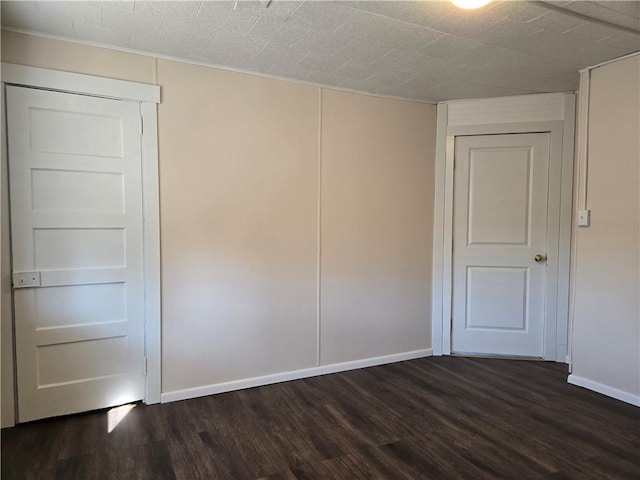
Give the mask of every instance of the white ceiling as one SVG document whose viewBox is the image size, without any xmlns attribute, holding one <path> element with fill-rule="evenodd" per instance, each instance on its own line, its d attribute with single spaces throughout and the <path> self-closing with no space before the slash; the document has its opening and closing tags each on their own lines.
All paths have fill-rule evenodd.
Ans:
<svg viewBox="0 0 640 480">
<path fill-rule="evenodd" d="M 191 1 L 169 2 L 129 1 L 114 2 L 2 1 L 2 25 L 13 29 L 102 44 L 241 70 L 361 91 L 428 101 L 572 90 L 577 88 L 578 70 L 640 49 L 640 36 L 627 30 L 640 30 L 640 1 L 564 1 L 551 3 L 569 12 L 551 9 L 541 2 L 496 1 L 477 11 L 462 11 L 445 1 L 296 1 L 274 0 L 266 9 L 259 1 Z M 627 31 L 589 20 L 585 16 L 624 27 Z"/>
</svg>

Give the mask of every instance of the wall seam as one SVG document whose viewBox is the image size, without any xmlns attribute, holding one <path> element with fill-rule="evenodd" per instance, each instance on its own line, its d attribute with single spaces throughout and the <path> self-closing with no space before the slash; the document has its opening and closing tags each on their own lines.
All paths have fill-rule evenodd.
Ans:
<svg viewBox="0 0 640 480">
<path fill-rule="evenodd" d="M 156 57 L 152 57 L 153 59 L 152 69 L 153 69 L 152 73 L 153 83 L 155 85 L 159 85 L 158 80 L 158 58 Z"/>
<path fill-rule="evenodd" d="M 322 239 L 321 235 L 322 219 L 321 215 L 322 213 L 322 139 L 322 110 L 323 88 L 318 88 L 318 165 L 317 204 L 317 313 L 316 323 L 317 337 L 317 351 L 316 362 L 317 366 L 321 366 L 321 315 L 322 311 L 321 304 L 321 282 L 322 278 L 321 265 L 321 253 Z"/>
</svg>

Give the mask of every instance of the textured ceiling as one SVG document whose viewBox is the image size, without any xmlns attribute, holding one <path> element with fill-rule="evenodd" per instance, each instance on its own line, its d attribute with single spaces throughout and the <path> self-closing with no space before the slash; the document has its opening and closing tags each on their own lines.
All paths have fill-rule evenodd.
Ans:
<svg viewBox="0 0 640 480">
<path fill-rule="evenodd" d="M 640 49 L 640 36 L 627 30 L 640 30 L 640 1 L 564 1 L 551 3 L 570 12 L 551 9 L 540 2 L 496 1 L 477 11 L 462 11 L 445 1 L 295 1 L 275 0 L 266 8 L 259 1 L 150 2 L 146 1 L 92 2 L 2 1 L 2 24 L 9 28 L 147 52 L 241 70 L 300 80 L 347 89 L 429 101 L 569 90 L 577 88 L 578 70 Z M 624 27 L 627 31 L 589 20 L 572 12 Z"/>
</svg>

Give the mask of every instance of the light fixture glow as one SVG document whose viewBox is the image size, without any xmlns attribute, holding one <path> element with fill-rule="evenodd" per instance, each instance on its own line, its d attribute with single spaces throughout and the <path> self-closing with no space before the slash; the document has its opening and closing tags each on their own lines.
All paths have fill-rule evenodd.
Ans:
<svg viewBox="0 0 640 480">
<path fill-rule="evenodd" d="M 465 9 L 476 9 L 484 6 L 491 2 L 491 0 L 450 0 L 453 4 L 460 8 Z"/>
</svg>

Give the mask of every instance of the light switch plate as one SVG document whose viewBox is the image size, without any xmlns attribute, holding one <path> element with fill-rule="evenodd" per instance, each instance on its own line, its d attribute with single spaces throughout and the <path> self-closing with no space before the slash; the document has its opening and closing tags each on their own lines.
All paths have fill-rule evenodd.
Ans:
<svg viewBox="0 0 640 480">
<path fill-rule="evenodd" d="M 13 274 L 13 288 L 19 288 L 36 287 L 40 286 L 40 272 L 18 272 Z"/>
<path fill-rule="evenodd" d="M 588 227 L 590 224 L 590 210 L 579 210 L 578 213 L 578 226 L 581 227 Z"/>
</svg>

